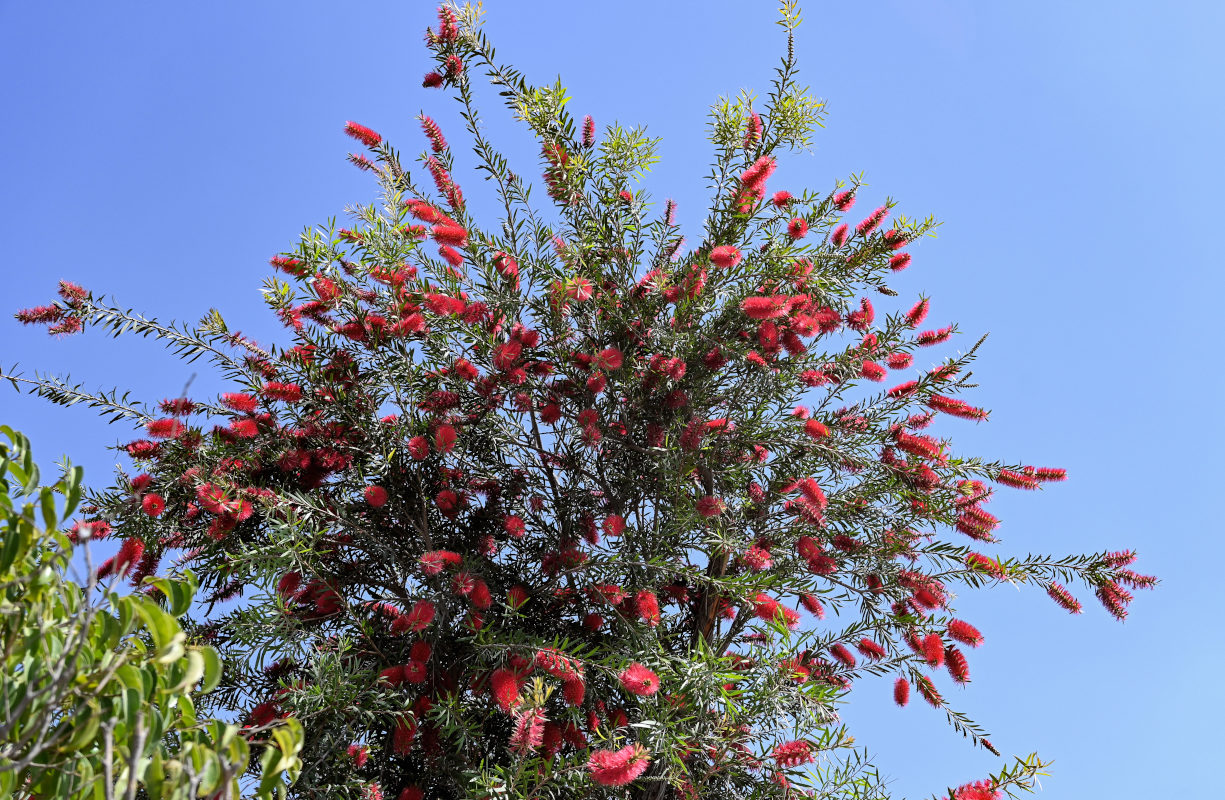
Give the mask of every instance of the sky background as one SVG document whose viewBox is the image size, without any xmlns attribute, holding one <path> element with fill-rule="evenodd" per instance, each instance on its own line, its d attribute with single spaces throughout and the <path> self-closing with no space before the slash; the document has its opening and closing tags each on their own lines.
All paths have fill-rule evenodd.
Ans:
<svg viewBox="0 0 1225 800">
<path fill-rule="evenodd" d="M 830 106 L 812 153 L 784 157 L 770 187 L 826 189 L 855 171 L 866 173 L 857 213 L 893 196 L 904 214 L 944 219 L 938 238 L 913 247 L 914 265 L 892 283 L 904 308 L 922 291 L 932 296 L 932 324 L 960 323 L 962 347 L 991 332 L 974 370 L 981 386 L 965 398 L 992 410 L 990 423 L 944 422 L 960 452 L 1069 469 L 1070 480 L 1034 494 L 1001 490 L 990 509 L 1004 519 L 1002 552 L 1068 553 L 1138 548 L 1138 569 L 1163 579 L 1158 591 L 1141 593 L 1126 624 L 1117 624 L 1083 591 L 1086 613 L 1070 617 L 1033 588 L 965 595 L 957 610 L 986 633 L 986 645 L 970 653 L 971 687 L 942 686 L 949 701 L 984 725 L 1004 754 L 1037 752 L 1055 762 L 1042 798 L 1124 800 L 1211 792 L 1225 685 L 1218 674 L 1225 647 L 1219 613 L 1220 563 L 1215 505 L 1221 487 L 1221 377 L 1214 325 L 1222 289 L 1217 201 L 1223 176 L 1225 3 L 943 1 L 810 2 L 796 42 L 803 78 Z M 158 318 L 194 321 L 213 307 L 256 340 L 272 341 L 280 332 L 258 295 L 270 255 L 292 247 L 300 230 L 374 198 L 375 184 L 343 159 L 355 145 L 340 132 L 348 118 L 373 126 L 409 155 L 425 148 L 415 117 L 423 109 L 436 118 L 458 153 L 457 173 L 472 204 L 485 203 L 452 101 L 419 83 L 429 66 L 421 37 L 434 9 L 422 2 L 35 3 L 0 0 L 0 70 L 5 124 L 0 125 L 0 211 L 7 251 L 0 272 L 0 366 L 68 373 L 91 387 L 120 386 L 149 401 L 178 396 L 193 371 L 148 341 L 87 335 L 56 341 L 12 321 L 9 311 L 50 301 L 58 278 L 67 278 Z M 647 126 L 662 139 L 661 161 L 644 184 L 659 199 L 674 197 L 691 242 L 699 239 L 708 157 L 704 120 L 710 102 L 746 87 L 764 95 L 785 43 L 773 2 L 490 0 L 486 28 L 501 57 L 542 85 L 562 74 L 574 114 Z M 968 745 L 920 700 L 897 710 L 887 680 L 868 678 L 858 685 L 843 716 L 903 797 L 919 798 L 997 770 L 1002 762 Z M 0 420 L 29 434 L 44 465 L 67 452 L 99 486 L 116 463 L 105 447 L 134 437 L 79 408 L 63 410 L 3 389 Z M 536 151 L 492 100 L 484 120 L 520 173 L 535 174 Z M 192 394 L 222 389 L 202 373 Z"/>
</svg>

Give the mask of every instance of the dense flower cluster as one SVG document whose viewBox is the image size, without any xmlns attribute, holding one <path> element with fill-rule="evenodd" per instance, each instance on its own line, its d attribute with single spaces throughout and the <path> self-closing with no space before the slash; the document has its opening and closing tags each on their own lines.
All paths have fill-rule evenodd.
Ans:
<svg viewBox="0 0 1225 800">
<path fill-rule="evenodd" d="M 512 217 L 484 228 L 469 213 L 439 124 L 422 115 L 429 186 L 416 185 L 380 133 L 350 121 L 344 131 L 369 150 L 351 160 L 381 180 L 385 203 L 358 210 L 353 228 L 305 235 L 298 247 L 271 260 L 283 275 L 266 295 L 290 342 L 265 349 L 214 322 L 183 336 L 239 384 L 213 400 L 165 399 L 157 417 L 133 411 L 145 433 L 125 448 L 144 473 L 100 498 L 98 515 L 81 526 L 112 526 L 124 543 L 103 574 L 142 580 L 170 553 L 198 572 L 211 600 L 237 599 L 237 610 L 201 618 L 196 631 L 240 666 L 206 702 L 260 725 L 291 713 L 307 726 L 302 797 L 351 791 L 392 797 L 587 796 L 596 787 L 632 787 L 653 797 L 740 796 L 750 784 L 784 792 L 822 752 L 849 747 L 849 736 L 794 737 L 789 719 L 826 720 L 865 669 L 892 672 L 894 701 L 906 706 L 912 686 L 932 707 L 947 707 L 931 676 L 969 681 L 968 661 L 957 645 L 980 646 L 984 635 L 952 614 L 953 587 L 1036 582 L 1069 611 L 1081 606 L 1055 578 L 1084 580 L 1115 617 L 1153 579 L 1130 572 L 1131 552 L 1050 560 L 999 558 L 969 548 L 994 543 L 1001 521 L 986 510 L 997 485 L 1030 490 L 1064 478 L 1064 471 L 956 457 L 936 418 L 984 421 L 988 413 L 957 397 L 973 350 L 915 370 L 915 350 L 949 341 L 955 326 L 915 333 L 930 311 L 927 297 L 896 313 L 878 312 L 868 291 L 893 296 L 884 280 L 912 263 L 907 248 L 931 227 L 900 219 L 882 233 L 891 205 L 851 220 L 857 185 L 822 195 L 767 190 L 778 165 L 774 152 L 802 136 L 774 107 L 725 109 L 714 127 L 723 173 L 706 240 L 685 252 L 671 200 L 654 220 L 645 193 L 633 190 L 627 133 L 613 125 L 601 143 L 591 117 L 576 125 L 555 94 L 533 88 L 495 61 L 471 11 L 444 6 L 426 38 L 436 64 L 423 83 L 450 88 L 462 104 L 483 163 Z M 540 141 L 542 177 L 555 207 L 554 223 L 532 211 L 521 181 L 482 137 L 468 81 L 482 69 L 497 81 Z M 140 327 L 81 288 L 63 284 L 60 304 L 21 311 L 19 319 L 68 334 L 90 324 Z M 948 708 L 954 726 L 991 749 L 973 723 Z M 996 790 L 975 785 L 958 790 L 968 799 Z"/>
</svg>

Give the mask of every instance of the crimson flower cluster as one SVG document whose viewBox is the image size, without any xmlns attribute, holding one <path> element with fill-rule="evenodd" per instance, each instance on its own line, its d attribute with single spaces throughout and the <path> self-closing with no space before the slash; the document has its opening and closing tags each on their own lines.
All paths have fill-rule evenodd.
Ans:
<svg viewBox="0 0 1225 800">
<path fill-rule="evenodd" d="M 988 554 L 1001 522 L 985 508 L 999 486 L 1029 490 L 1066 478 L 1063 470 L 956 456 L 942 426 L 987 420 L 988 412 L 958 397 L 977 347 L 939 359 L 926 352 L 953 339 L 955 325 L 923 330 L 929 298 L 890 311 L 889 277 L 912 265 L 911 248 L 934 224 L 896 217 L 891 203 L 853 219 L 857 183 L 822 192 L 777 189 L 777 153 L 802 145 L 819 112 L 795 84 L 792 47 L 765 108 L 725 103 L 713 115 L 717 183 L 703 240 L 685 251 L 670 199 L 658 217 L 633 175 L 649 161 L 654 142 L 613 125 L 598 136 L 592 116 L 576 125 L 558 92 L 535 87 L 494 57 L 472 9 L 444 6 L 426 40 L 435 64 L 423 85 L 450 89 L 507 216 L 485 227 L 469 212 L 441 126 L 423 114 L 422 185 L 378 132 L 352 121 L 343 130 L 366 150 L 349 159 L 379 180 L 383 202 L 356 210 L 353 228 L 318 229 L 275 258 L 265 298 L 285 329 L 286 342 L 264 347 L 227 328 L 218 314 L 191 330 L 139 319 L 68 283 L 58 304 L 17 314 L 60 335 L 90 326 L 151 332 L 189 357 L 204 356 L 235 384 L 215 398 L 171 398 L 152 408 L 95 401 L 144 428 L 125 448 L 141 474 L 99 494 L 80 530 L 122 538 L 120 553 L 101 572 L 139 584 L 173 558 L 196 571 L 210 596 L 193 632 L 229 659 L 224 685 L 199 702 L 204 710 L 243 716 L 256 740 L 262 727 L 293 714 L 308 732 L 296 797 L 790 797 L 830 789 L 809 765 L 843 759 L 852 741 L 835 714 L 857 680 L 891 675 L 895 702 L 906 706 L 912 689 L 978 745 L 994 750 L 977 725 L 950 707 L 935 684 L 943 671 L 956 686 L 971 680 L 965 648 L 983 645 L 983 634 L 953 614 L 955 588 L 1035 583 L 1070 612 L 1081 606 L 1061 581 L 1086 583 L 1112 615 L 1123 618 L 1133 590 L 1155 582 L 1129 570 L 1133 552 L 1050 558 Z M 540 209 L 481 130 L 472 75 L 484 71 L 538 139 L 550 208 Z M 1034 766 L 955 790 L 965 800 L 1028 784 L 1038 767 Z M 63 387 L 41 382 L 34 391 L 66 404 Z M 799 13 L 783 4 L 789 40 Z"/>
</svg>

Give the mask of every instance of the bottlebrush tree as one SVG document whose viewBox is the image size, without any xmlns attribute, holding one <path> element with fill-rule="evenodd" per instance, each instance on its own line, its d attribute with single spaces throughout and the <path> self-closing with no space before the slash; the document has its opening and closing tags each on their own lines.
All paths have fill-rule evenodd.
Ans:
<svg viewBox="0 0 1225 800">
<path fill-rule="evenodd" d="M 296 797 L 501 798 L 750 798 L 883 796 L 885 790 L 836 717 L 856 678 L 906 704 L 913 690 L 975 744 L 994 751 L 978 726 L 946 703 L 939 685 L 969 681 L 968 653 L 984 636 L 952 609 L 957 591 L 1007 584 L 1033 584 L 1073 613 L 1081 607 L 1064 584 L 1081 584 L 1121 619 L 1134 589 L 1154 582 L 1129 570 L 1134 553 L 1016 557 L 993 549 L 999 520 L 986 509 L 997 487 L 1033 491 L 1065 472 L 956 454 L 944 432 L 988 417 L 962 396 L 978 345 L 920 367 L 956 335 L 956 325 L 926 327 L 928 298 L 893 303 L 889 276 L 912 265 L 910 249 L 935 223 L 894 214 L 893 202 L 864 213 L 856 207 L 858 180 L 805 191 L 775 175 L 776 154 L 806 147 L 823 109 L 797 82 L 792 38 L 801 16 L 793 0 L 781 5 L 787 52 L 759 109 L 745 96 L 713 106 L 709 212 L 696 247 L 686 248 L 671 201 L 656 206 L 638 184 L 657 147 L 641 130 L 571 117 L 561 85 L 538 87 L 496 58 L 473 7 L 444 6 L 426 39 L 433 66 L 423 82 L 456 98 L 479 166 L 505 213 L 490 225 L 470 215 L 443 131 L 422 115 L 427 150 L 409 164 L 377 132 L 351 121 L 344 130 L 363 147 L 348 158 L 380 183 L 381 201 L 355 209 L 350 227 L 309 229 L 294 248 L 274 257 L 263 296 L 286 330 L 285 344 L 262 346 L 231 330 L 215 310 L 196 326 L 161 325 L 65 282 L 58 303 L 18 314 L 64 334 L 90 327 L 155 335 L 187 359 L 204 358 L 232 383 L 232 392 L 144 405 L 49 378 L 8 376 L 58 404 L 88 403 L 145 431 L 125 448 L 139 474 L 93 497 L 98 517 L 141 557 L 110 569 L 139 583 L 170 556 L 196 572 L 212 604 L 196 612 L 193 634 L 224 654 L 222 685 L 198 702 L 202 711 L 259 725 L 292 714 L 306 731 Z M 545 207 L 484 134 L 472 88 L 481 74 L 539 141 Z M 1030 787 L 1043 764 L 1032 756 L 949 795 L 969 800 Z"/>
</svg>

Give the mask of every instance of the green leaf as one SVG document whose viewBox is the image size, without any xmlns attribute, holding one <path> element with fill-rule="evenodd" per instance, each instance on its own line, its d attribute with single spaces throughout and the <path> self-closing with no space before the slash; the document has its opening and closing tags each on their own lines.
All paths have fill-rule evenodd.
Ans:
<svg viewBox="0 0 1225 800">
<path fill-rule="evenodd" d="M 205 667 L 203 682 L 199 689 L 200 693 L 208 693 L 217 687 L 222 677 L 223 665 L 217 652 L 212 646 L 201 646 L 198 651 L 204 659 Z"/>
</svg>

